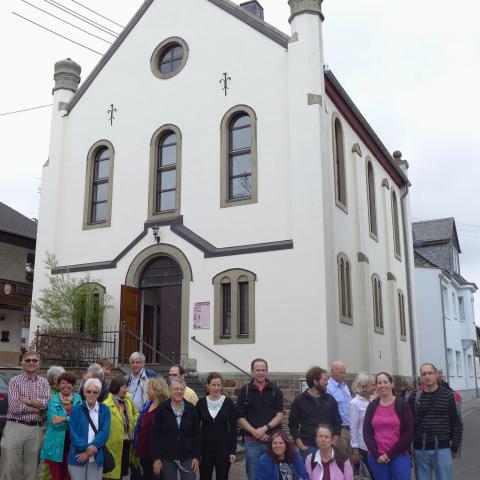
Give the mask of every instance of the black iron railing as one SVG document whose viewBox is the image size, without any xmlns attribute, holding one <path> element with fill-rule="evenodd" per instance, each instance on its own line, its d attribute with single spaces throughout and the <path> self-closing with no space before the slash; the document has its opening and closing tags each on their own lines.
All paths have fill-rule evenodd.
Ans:
<svg viewBox="0 0 480 480">
<path fill-rule="evenodd" d="M 251 379 L 251 375 L 240 367 L 221 355 L 209 347 L 198 340 L 197 340 L 195 336 L 192 336 L 191 339 L 192 340 L 215 355 L 221 359 L 223 363 L 227 363 L 229 364 L 244 374 Z"/>
</svg>

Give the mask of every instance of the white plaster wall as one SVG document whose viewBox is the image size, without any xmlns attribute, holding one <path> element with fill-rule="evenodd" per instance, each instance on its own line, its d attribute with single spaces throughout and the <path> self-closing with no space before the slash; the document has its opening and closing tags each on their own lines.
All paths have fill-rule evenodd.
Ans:
<svg viewBox="0 0 480 480">
<path fill-rule="evenodd" d="M 0 352 L 20 352 L 21 323 L 23 320 L 23 312 L 19 311 L 0 309 L 0 315 L 5 315 L 6 320 L 0 322 L 0 333 L 3 331 L 9 331 L 10 333 L 9 337 L 10 341 L 8 342 L 0 342 Z"/>
</svg>

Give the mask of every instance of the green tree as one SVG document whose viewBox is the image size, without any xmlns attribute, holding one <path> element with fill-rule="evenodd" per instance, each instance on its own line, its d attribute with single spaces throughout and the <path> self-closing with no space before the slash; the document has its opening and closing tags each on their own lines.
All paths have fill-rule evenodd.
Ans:
<svg viewBox="0 0 480 480">
<path fill-rule="evenodd" d="M 41 290 L 39 299 L 31 304 L 38 317 L 49 327 L 65 329 L 79 329 L 86 332 L 95 333 L 102 327 L 103 315 L 106 309 L 111 308 L 110 296 L 104 294 L 99 280 L 91 278 L 88 274 L 80 278 L 73 277 L 68 273 L 52 273 L 58 265 L 56 257 L 47 252 L 45 264 L 50 272 L 47 276 L 50 286 Z"/>
</svg>

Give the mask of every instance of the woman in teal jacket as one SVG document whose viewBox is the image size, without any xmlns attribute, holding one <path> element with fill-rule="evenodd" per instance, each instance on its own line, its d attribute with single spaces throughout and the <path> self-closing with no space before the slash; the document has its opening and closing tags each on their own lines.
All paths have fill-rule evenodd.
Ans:
<svg viewBox="0 0 480 480">
<path fill-rule="evenodd" d="M 73 407 L 82 401 L 80 395 L 71 392 L 76 382 L 76 377 L 71 373 L 65 372 L 58 377 L 57 384 L 59 388 L 59 392 L 54 395 L 48 403 L 47 422 L 46 432 L 40 456 L 47 464 L 51 474 L 52 480 L 63 480 L 68 478 L 68 471 L 67 458 L 70 446 L 69 423 L 70 413 Z"/>
</svg>

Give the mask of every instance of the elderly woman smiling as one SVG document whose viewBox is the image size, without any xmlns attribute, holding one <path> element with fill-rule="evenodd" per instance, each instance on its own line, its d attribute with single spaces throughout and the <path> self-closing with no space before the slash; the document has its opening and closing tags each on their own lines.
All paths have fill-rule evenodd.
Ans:
<svg viewBox="0 0 480 480">
<path fill-rule="evenodd" d="M 104 460 L 104 448 L 109 437 L 111 417 L 109 408 L 103 404 L 99 404 L 97 400 L 102 389 L 101 381 L 92 377 L 85 381 L 84 388 L 85 402 L 77 405 L 73 408 L 70 417 L 70 426 L 71 446 L 68 458 L 68 470 L 72 480 L 101 480 L 102 476 Z"/>
<path fill-rule="evenodd" d="M 199 460 L 201 455 L 200 446 L 201 442 L 200 421 L 195 407 L 183 398 L 186 384 L 181 380 L 173 379 L 170 382 L 170 400 L 165 401 L 158 407 L 153 424 L 151 440 L 153 457 L 153 473 L 158 476 L 163 472 L 163 480 L 176 480 L 178 469 L 182 480 L 195 480 L 195 476 L 199 471 Z"/>
</svg>

